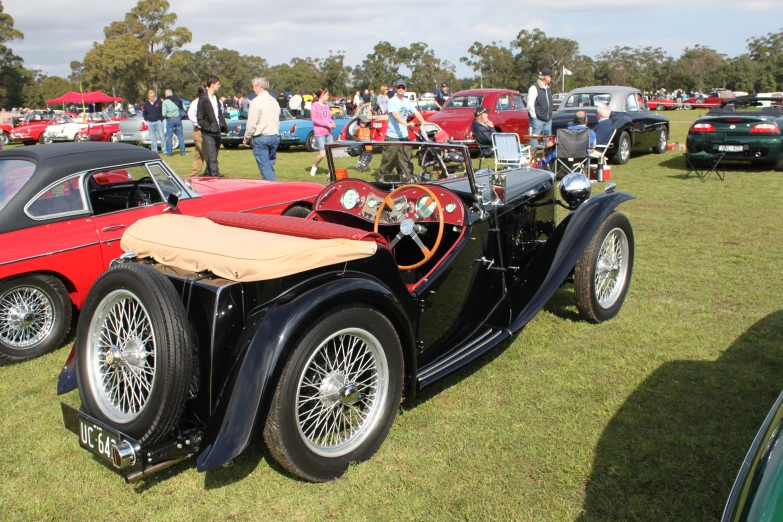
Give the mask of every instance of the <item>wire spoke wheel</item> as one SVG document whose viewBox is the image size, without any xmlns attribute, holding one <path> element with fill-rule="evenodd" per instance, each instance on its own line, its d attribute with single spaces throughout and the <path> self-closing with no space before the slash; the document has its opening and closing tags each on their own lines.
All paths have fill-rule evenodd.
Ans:
<svg viewBox="0 0 783 522">
<path fill-rule="evenodd" d="M 378 340 L 367 331 L 359 328 L 349 328 L 337 332 L 322 342 L 309 359 L 300 375 L 296 400 L 296 416 L 300 435 L 308 448 L 322 457 L 337 457 L 347 454 L 361 444 L 382 419 L 382 406 L 388 393 L 389 370 L 385 354 Z"/>
<path fill-rule="evenodd" d="M 598 304 L 603 308 L 609 308 L 617 302 L 623 288 L 628 268 L 628 240 L 624 231 L 619 228 L 613 228 L 605 238 L 600 248 L 596 263 L 594 282 Z"/>
<path fill-rule="evenodd" d="M 8 290 L 0 296 L 0 341 L 9 348 L 23 350 L 31 348 L 43 342 L 52 332 L 55 322 L 55 308 L 54 304 L 48 295 L 40 289 L 32 286 L 19 286 Z"/>
<path fill-rule="evenodd" d="M 148 311 L 136 295 L 124 288 L 107 294 L 99 304 L 91 320 L 87 339 L 88 377 L 100 410 L 111 422 L 126 423 L 136 418 L 145 409 L 155 384 L 157 351 L 154 332 Z"/>
</svg>

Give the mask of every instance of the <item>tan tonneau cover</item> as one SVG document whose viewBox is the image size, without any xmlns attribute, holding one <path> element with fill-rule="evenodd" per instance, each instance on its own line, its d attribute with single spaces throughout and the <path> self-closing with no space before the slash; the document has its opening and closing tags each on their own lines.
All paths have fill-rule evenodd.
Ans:
<svg viewBox="0 0 783 522">
<path fill-rule="evenodd" d="M 121 241 L 121 248 L 126 252 L 134 252 L 140 257 L 151 257 L 161 264 L 197 272 L 208 270 L 219 277 L 241 282 L 273 279 L 317 268 L 372 256 L 376 251 L 377 246 L 375 242 L 344 239 L 308 239 L 226 226 L 217 224 L 205 218 L 168 214 L 164 214 L 139 220 L 126 230 Z"/>
</svg>

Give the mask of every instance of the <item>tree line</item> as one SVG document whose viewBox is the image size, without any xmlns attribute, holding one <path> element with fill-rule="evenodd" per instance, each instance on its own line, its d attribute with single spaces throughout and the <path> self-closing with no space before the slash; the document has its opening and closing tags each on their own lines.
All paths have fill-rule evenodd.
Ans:
<svg viewBox="0 0 783 522">
<path fill-rule="evenodd" d="M 565 77 L 565 91 L 587 85 L 627 85 L 653 92 L 665 88 L 704 92 L 715 87 L 751 92 L 783 91 L 783 31 L 749 39 L 746 52 L 732 58 L 699 44 L 685 49 L 676 59 L 658 47 L 639 47 L 615 46 L 592 57 L 582 54 L 575 40 L 547 36 L 541 29 L 521 30 L 512 42 L 474 43 L 460 60 L 474 71 L 474 77 L 457 78 L 455 64 L 437 57 L 425 42 L 415 42 L 406 47 L 396 47 L 385 41 L 378 42 L 362 62 L 353 66 L 345 64 L 344 50 L 331 51 L 325 58 L 294 58 L 287 64 L 270 65 L 265 58 L 205 44 L 195 52 L 182 48 L 193 40 L 191 31 L 179 26 L 167 0 L 141 0 L 119 21 L 114 21 L 104 28 L 104 40 L 93 44 L 82 60 L 71 62 L 69 77 L 48 76 L 26 67 L 7 44 L 24 38 L 0 3 L 0 107 L 24 106 L 37 107 L 69 90 L 100 90 L 128 101 L 142 100 L 148 87 L 158 90 L 170 88 L 181 97 L 195 98 L 197 88 L 210 73 L 221 77 L 221 94 L 238 96 L 249 93 L 252 77 L 267 76 L 274 91 L 313 91 L 322 86 L 335 94 L 347 94 L 367 88 L 374 89 L 399 77 L 407 78 L 410 91 L 432 91 L 445 81 L 453 91 L 475 87 L 502 87 L 525 91 L 536 78 L 538 72 L 544 65 L 555 70 L 555 91 L 560 90 L 563 67 L 573 73 Z"/>
</svg>

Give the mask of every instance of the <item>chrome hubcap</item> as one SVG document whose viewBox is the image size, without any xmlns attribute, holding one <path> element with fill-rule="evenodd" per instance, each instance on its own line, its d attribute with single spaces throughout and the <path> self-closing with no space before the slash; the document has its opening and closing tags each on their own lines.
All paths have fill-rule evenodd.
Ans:
<svg viewBox="0 0 783 522">
<path fill-rule="evenodd" d="M 316 454 L 326 457 L 339 457 L 352 451 L 365 440 L 382 419 L 382 408 L 388 393 L 388 367 L 385 354 L 378 340 L 367 331 L 357 328 L 348 328 L 335 333 L 322 343 L 309 359 L 299 379 L 296 401 L 296 415 L 299 433 L 306 446 Z"/>
<path fill-rule="evenodd" d="M 602 308 L 609 308 L 616 303 L 625 285 L 628 267 L 628 256 L 629 250 L 627 237 L 624 231 L 618 227 L 608 233 L 600 248 L 596 263 L 594 285 L 595 292 L 598 303 Z"/>
<path fill-rule="evenodd" d="M 662 150 L 666 148 L 667 142 L 666 133 L 662 130 L 660 137 L 659 145 L 661 149 Z"/>
<path fill-rule="evenodd" d="M 110 420 L 117 423 L 126 423 L 136 418 L 147 404 L 154 385 L 156 372 L 156 342 L 149 315 L 145 307 L 132 292 L 125 290 L 116 290 L 105 297 L 98 306 L 90 322 L 87 351 L 89 368 L 88 375 L 99 409 Z"/>
<path fill-rule="evenodd" d="M 630 146 L 627 140 L 623 140 L 621 143 L 621 155 L 623 159 L 624 160 L 629 159 L 628 158 L 630 154 Z"/>
<path fill-rule="evenodd" d="M 45 292 L 35 287 L 19 287 L 9 290 L 0 297 L 0 342 L 13 349 L 28 349 L 44 341 L 52 331 L 55 321 L 55 312 L 53 304 Z"/>
</svg>

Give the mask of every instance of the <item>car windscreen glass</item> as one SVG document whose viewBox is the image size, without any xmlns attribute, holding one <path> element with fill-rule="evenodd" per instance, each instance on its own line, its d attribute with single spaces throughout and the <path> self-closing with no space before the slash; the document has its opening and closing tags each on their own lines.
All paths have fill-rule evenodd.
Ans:
<svg viewBox="0 0 783 522">
<path fill-rule="evenodd" d="M 380 182 L 399 184 L 417 183 L 464 177 L 467 175 L 466 165 L 461 146 L 449 147 L 428 147 L 422 143 L 398 146 L 385 143 L 374 147 L 357 143 L 347 143 L 344 145 L 329 147 L 335 175 L 338 182 L 342 179 L 360 179 L 371 183 Z M 412 166 L 412 172 L 406 170 L 408 166 Z M 404 168 L 400 169 L 399 164 L 401 160 Z M 434 142 L 434 131 L 432 133 Z"/>
<path fill-rule="evenodd" d="M 587 107 L 597 107 L 601 105 L 608 105 L 611 99 L 611 95 L 603 93 L 580 93 L 580 94 L 572 94 L 562 106 L 566 108 Z"/>
<path fill-rule="evenodd" d="M 483 96 L 467 95 L 469 96 L 454 96 L 450 98 L 443 108 L 476 108 L 481 106 L 483 100 Z"/>
<path fill-rule="evenodd" d="M 35 170 L 35 164 L 31 161 L 7 159 L 5 160 L 0 160 L 0 213 L 8 203 L 22 188 L 32 176 Z"/>
<path fill-rule="evenodd" d="M 25 210 L 29 216 L 38 219 L 45 219 L 86 211 L 85 207 L 81 194 L 81 190 L 79 180 L 79 175 L 74 175 L 59 181 L 53 184 L 40 194 L 27 206 Z"/>
<path fill-rule="evenodd" d="M 290 113 L 288 109 L 281 108 L 280 111 L 279 121 L 285 121 L 295 119 L 293 115 Z"/>
</svg>

